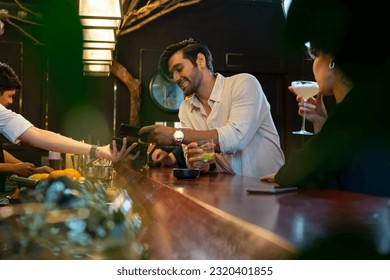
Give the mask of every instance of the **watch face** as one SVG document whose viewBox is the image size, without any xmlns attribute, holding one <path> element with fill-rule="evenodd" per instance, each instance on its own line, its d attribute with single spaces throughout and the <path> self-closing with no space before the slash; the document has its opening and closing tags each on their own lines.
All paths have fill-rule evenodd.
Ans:
<svg viewBox="0 0 390 280">
<path fill-rule="evenodd" d="M 174 134 L 174 139 L 179 142 L 182 142 L 184 138 L 184 134 L 183 131 L 179 130 L 176 130 Z"/>
<path fill-rule="evenodd" d="M 152 100 L 154 101 L 157 106 L 166 111 L 173 112 L 178 112 L 181 104 L 184 99 L 184 95 L 182 90 L 175 83 L 171 83 L 163 79 L 157 71 L 153 76 L 150 82 L 150 87 L 149 87 Z"/>
</svg>

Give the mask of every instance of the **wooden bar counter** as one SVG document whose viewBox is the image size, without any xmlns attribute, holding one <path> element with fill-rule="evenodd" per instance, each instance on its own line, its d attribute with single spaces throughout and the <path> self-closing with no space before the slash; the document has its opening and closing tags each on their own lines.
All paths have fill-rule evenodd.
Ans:
<svg viewBox="0 0 390 280">
<path fill-rule="evenodd" d="M 332 190 L 318 189 L 302 190 L 278 194 L 248 194 L 245 188 L 258 186 L 259 182 L 258 178 L 224 174 L 205 174 L 196 179 L 176 179 L 171 168 L 160 167 L 147 169 L 126 163 L 116 167 L 117 174 L 114 182 L 116 186 L 127 190 L 134 203 L 134 210 L 140 214 L 142 219 L 142 229 L 139 240 L 150 248 L 150 259 L 289 259 L 297 257 L 301 251 L 341 229 L 356 229 L 356 233 L 367 236 L 374 242 L 379 252 L 388 254 L 390 250 L 390 199 Z"/>
</svg>

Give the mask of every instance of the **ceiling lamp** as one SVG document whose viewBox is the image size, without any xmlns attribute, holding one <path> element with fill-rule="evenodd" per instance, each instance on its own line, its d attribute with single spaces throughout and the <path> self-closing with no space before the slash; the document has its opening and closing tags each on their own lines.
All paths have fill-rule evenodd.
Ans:
<svg viewBox="0 0 390 280">
<path fill-rule="evenodd" d="M 109 76 L 110 72 L 110 65 L 104 64 L 100 65 L 96 64 L 88 65 L 90 64 L 85 64 L 84 67 L 84 75 L 87 76 Z"/>
<path fill-rule="evenodd" d="M 107 19 L 116 19 L 120 20 L 122 17 L 121 5 L 120 0 L 79 0 L 79 13 L 80 17 Z"/>
<path fill-rule="evenodd" d="M 116 39 L 115 38 L 115 31 L 112 29 L 83 29 L 83 37 L 84 41 L 103 42 L 108 42 L 115 43 Z"/>
<path fill-rule="evenodd" d="M 103 76 L 108 76 L 110 71 L 110 66 L 112 63 L 116 42 L 116 36 L 115 31 L 120 28 L 122 17 L 122 9 L 121 0 L 79 0 L 79 13 L 81 25 L 83 26 L 83 46 L 84 48 L 83 53 L 84 75 Z"/>
<path fill-rule="evenodd" d="M 97 64 L 90 65 L 86 64 L 85 66 L 84 64 L 84 71 L 99 72 L 109 72 L 110 68 L 110 65 L 105 64 L 101 65 L 95 65 Z"/>
<path fill-rule="evenodd" d="M 95 28 L 93 27 L 110 28 L 117 29 L 120 27 L 121 21 L 120 19 L 105 19 L 87 18 L 81 18 L 80 21 L 81 21 L 81 25 L 85 27 L 90 27 Z"/>
<path fill-rule="evenodd" d="M 84 42 L 83 45 L 84 48 L 97 49 L 109 49 L 114 50 L 116 45 L 115 43 L 97 42 Z"/>
<path fill-rule="evenodd" d="M 83 64 L 103 64 L 112 65 L 112 61 L 108 60 L 83 60 Z"/>
<path fill-rule="evenodd" d="M 83 60 L 88 60 L 97 61 L 95 60 L 103 61 L 107 61 L 111 62 L 113 58 L 112 51 L 113 50 L 103 49 L 84 49 L 83 52 Z"/>
</svg>

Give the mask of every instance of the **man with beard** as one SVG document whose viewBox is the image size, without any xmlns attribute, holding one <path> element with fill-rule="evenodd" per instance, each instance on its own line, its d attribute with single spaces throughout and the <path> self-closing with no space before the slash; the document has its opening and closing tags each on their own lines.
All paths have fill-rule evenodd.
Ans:
<svg viewBox="0 0 390 280">
<path fill-rule="evenodd" d="M 261 174 L 266 174 L 272 170 L 277 170 L 284 162 L 284 156 L 280 146 L 280 139 L 272 118 L 268 101 L 258 80 L 252 75 L 245 73 L 238 74 L 230 77 L 225 77 L 218 73 L 214 73 L 212 56 L 207 46 L 191 38 L 167 47 L 160 57 L 159 70 L 163 77 L 176 83 L 183 91 L 186 98 L 181 105 L 179 111 L 179 117 L 181 124 L 181 129 L 158 125 L 145 126 L 138 132 L 142 134 L 150 131 L 150 139 L 161 145 L 182 144 L 188 167 L 194 167 L 200 159 L 199 154 L 202 150 L 197 148 L 195 141 L 206 139 L 213 139 L 216 153 L 215 166 L 217 172 L 257 177 Z M 202 171 L 209 171 L 209 164 Z"/>
</svg>

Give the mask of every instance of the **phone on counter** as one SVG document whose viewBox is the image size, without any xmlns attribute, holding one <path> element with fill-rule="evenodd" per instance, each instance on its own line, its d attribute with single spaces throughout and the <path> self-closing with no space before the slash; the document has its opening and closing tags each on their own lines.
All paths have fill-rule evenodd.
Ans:
<svg viewBox="0 0 390 280">
<path fill-rule="evenodd" d="M 270 183 L 262 182 L 260 181 L 258 186 L 250 187 L 251 188 L 246 188 L 247 193 L 250 194 L 275 194 L 293 191 L 295 191 L 299 188 L 295 187 L 282 187 L 274 185 Z"/>
<path fill-rule="evenodd" d="M 149 133 L 145 133 L 140 135 L 138 133 L 140 129 L 140 127 L 133 126 L 125 123 L 121 123 L 119 127 L 119 132 L 118 130 L 119 135 L 124 136 L 129 136 L 133 138 L 138 139 L 138 142 L 142 142 L 147 143 L 148 141 L 148 139 Z"/>
</svg>

